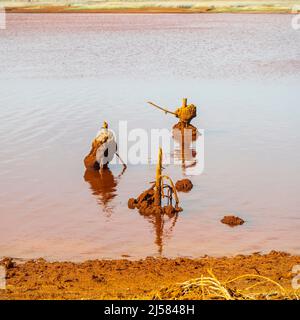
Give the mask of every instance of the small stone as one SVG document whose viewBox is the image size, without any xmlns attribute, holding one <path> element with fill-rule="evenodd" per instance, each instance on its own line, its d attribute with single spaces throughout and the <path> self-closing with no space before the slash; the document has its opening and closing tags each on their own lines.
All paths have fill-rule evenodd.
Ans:
<svg viewBox="0 0 300 320">
<path fill-rule="evenodd" d="M 192 182 L 188 179 L 181 179 L 183 180 L 178 180 L 175 185 L 175 187 L 177 191 L 188 192 L 193 188 L 193 186 Z"/>
<path fill-rule="evenodd" d="M 244 224 L 245 221 L 242 219 L 238 217 L 231 215 L 233 216 L 224 216 L 224 218 L 220 221 L 224 224 L 226 224 L 233 227 L 234 226 L 240 225 Z"/>
<path fill-rule="evenodd" d="M 136 205 L 136 200 L 134 198 L 130 198 L 128 201 L 128 208 L 131 209 L 135 209 Z"/>
<path fill-rule="evenodd" d="M 175 214 L 176 212 L 175 208 L 171 205 L 167 205 L 169 206 L 164 206 L 163 209 L 164 213 L 168 215 L 169 216 L 171 216 Z"/>
</svg>

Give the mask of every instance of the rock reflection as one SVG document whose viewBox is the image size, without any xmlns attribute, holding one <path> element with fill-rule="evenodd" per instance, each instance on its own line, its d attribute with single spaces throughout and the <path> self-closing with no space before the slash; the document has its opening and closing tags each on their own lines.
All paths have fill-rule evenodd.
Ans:
<svg viewBox="0 0 300 320">
<path fill-rule="evenodd" d="M 92 194 L 97 198 L 99 205 L 103 208 L 103 212 L 108 216 L 112 214 L 113 207 L 110 202 L 116 197 L 117 193 L 117 188 L 118 182 L 123 173 L 124 173 L 125 169 L 116 177 L 114 175 L 111 170 L 107 168 L 99 171 L 86 169 L 84 176 L 84 180 L 89 183 Z"/>
</svg>

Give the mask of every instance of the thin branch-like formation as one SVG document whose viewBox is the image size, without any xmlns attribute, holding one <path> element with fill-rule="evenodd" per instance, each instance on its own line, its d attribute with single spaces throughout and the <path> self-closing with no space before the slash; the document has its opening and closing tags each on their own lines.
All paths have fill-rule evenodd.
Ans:
<svg viewBox="0 0 300 320">
<path fill-rule="evenodd" d="M 178 207 L 179 203 L 179 199 L 178 196 L 177 191 L 174 184 L 172 180 L 169 176 L 165 175 L 164 176 L 163 174 L 162 179 L 166 179 L 169 180 L 170 184 L 171 184 L 170 188 L 175 197 L 176 206 L 174 207 Z"/>
<path fill-rule="evenodd" d="M 154 103 L 149 101 L 148 103 L 153 106 L 165 112 L 165 113 L 169 113 L 175 115 L 176 116 L 178 115 L 174 112 L 168 110 L 159 106 Z"/>
</svg>

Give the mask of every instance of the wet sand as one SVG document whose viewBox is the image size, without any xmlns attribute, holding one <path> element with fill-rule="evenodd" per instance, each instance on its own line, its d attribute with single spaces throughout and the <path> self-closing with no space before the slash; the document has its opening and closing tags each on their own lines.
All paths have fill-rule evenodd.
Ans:
<svg viewBox="0 0 300 320">
<path fill-rule="evenodd" d="M 256 282 L 255 277 L 249 277 L 241 282 L 232 284 L 232 290 L 243 290 L 253 285 L 251 293 L 258 299 L 265 299 L 267 294 L 268 299 L 282 299 L 281 290 L 284 289 L 289 294 L 295 293 L 292 288 L 291 281 L 295 275 L 292 271 L 293 266 L 300 263 L 300 256 L 294 256 L 281 252 L 273 251 L 266 255 L 261 255 L 257 253 L 248 256 L 240 255 L 229 258 L 220 258 L 204 257 L 197 259 L 179 258 L 175 259 L 159 258 L 148 258 L 143 260 L 131 261 L 126 259 L 116 260 L 92 260 L 81 263 L 63 262 L 47 262 L 42 259 L 28 261 L 24 263 L 16 263 L 6 260 L 7 272 L 7 290 L 0 290 L 0 299 L 152 299 L 161 289 L 190 279 L 208 275 L 208 270 L 212 270 L 213 274 L 222 282 L 246 274 L 268 277 L 282 286 L 282 289 L 275 285 L 270 282 L 266 282 L 258 286 L 253 286 Z M 189 299 L 200 299 L 199 294 L 189 295 Z M 173 297 L 163 294 L 162 299 L 168 299 Z"/>
</svg>

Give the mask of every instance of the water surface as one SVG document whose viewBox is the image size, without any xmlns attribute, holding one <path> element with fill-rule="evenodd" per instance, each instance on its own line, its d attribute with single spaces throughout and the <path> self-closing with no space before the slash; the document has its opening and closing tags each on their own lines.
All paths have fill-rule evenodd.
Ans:
<svg viewBox="0 0 300 320">
<path fill-rule="evenodd" d="M 205 254 L 219 256 L 258 251 L 266 252 L 273 249 L 300 254 L 300 200 L 299 196 L 300 176 L 299 164 L 300 126 L 300 32 L 290 28 L 290 15 L 205 14 L 195 15 L 47 14 L 8 14 L 7 30 L 0 30 L 0 230 L 0 256 L 27 258 L 43 257 L 53 260 L 84 260 L 94 258 L 119 258 L 123 255 L 138 258 L 154 255 L 198 257 Z M 146 101 L 151 100 L 175 110 L 184 96 L 198 106 L 198 117 L 193 123 L 205 131 L 205 169 L 202 175 L 189 177 L 195 186 L 191 193 L 180 195 L 183 212 L 175 219 L 166 219 L 164 224 L 152 218 L 146 218 L 127 208 L 127 200 L 144 190 L 154 178 L 154 168 L 150 165 L 130 166 L 121 176 L 122 166 L 111 166 L 111 171 L 99 180 L 84 170 L 82 159 L 89 150 L 91 141 L 104 119 L 117 131 L 119 120 L 128 120 L 128 130 L 135 128 L 171 128 L 176 120 L 146 105 Z M 247 221 L 244 225 L 233 229 L 218 222 L 226 214 L 235 214 Z M 190 173 L 179 166 L 167 165 L 166 172 L 176 180 Z"/>
</svg>

